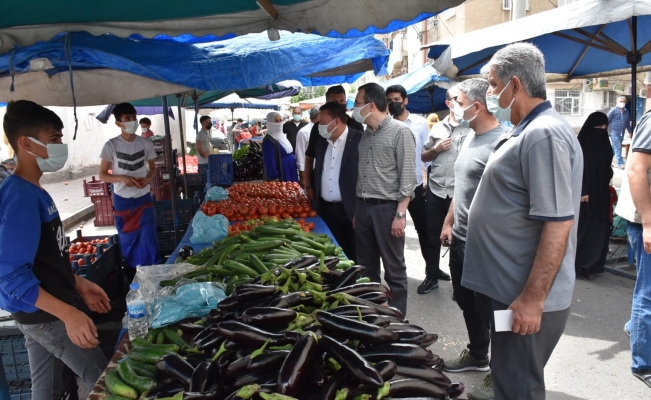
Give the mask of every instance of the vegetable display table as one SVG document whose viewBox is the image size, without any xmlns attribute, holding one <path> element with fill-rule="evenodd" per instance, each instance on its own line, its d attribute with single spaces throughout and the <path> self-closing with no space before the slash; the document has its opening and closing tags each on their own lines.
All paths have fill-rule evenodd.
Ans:
<svg viewBox="0 0 651 400">
<path fill-rule="evenodd" d="M 129 352 L 132 347 L 128 334 L 124 334 L 119 342 L 117 346 L 117 350 L 109 362 L 109 364 L 87 397 L 88 400 L 102 400 L 107 396 L 108 392 L 105 383 L 105 376 L 107 371 L 113 369 L 117 366 L 117 362 L 125 356 Z"/>
</svg>

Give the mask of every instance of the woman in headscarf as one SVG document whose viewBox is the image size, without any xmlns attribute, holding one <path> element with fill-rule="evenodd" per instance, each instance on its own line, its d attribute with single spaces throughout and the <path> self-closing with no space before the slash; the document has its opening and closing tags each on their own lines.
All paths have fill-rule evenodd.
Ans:
<svg viewBox="0 0 651 400">
<path fill-rule="evenodd" d="M 583 185 L 577 239 L 577 248 L 575 266 L 577 273 L 590 280 L 594 279 L 595 273 L 603 273 L 605 261 L 607 255 L 612 225 L 610 221 L 610 181 L 613 176 L 612 163 L 613 153 L 608 134 L 608 119 L 605 113 L 599 112 L 594 112 L 587 119 L 578 135 L 578 139 L 582 149 L 584 160 Z"/>
<path fill-rule="evenodd" d="M 430 113 L 427 118 L 428 128 L 431 130 L 434 125 L 439 122 L 439 118 L 437 114 L 433 113 Z"/>
<path fill-rule="evenodd" d="M 293 154 L 293 148 L 283 131 L 282 116 L 276 112 L 270 112 L 267 116 L 267 130 L 266 135 L 263 140 L 262 146 L 264 165 L 264 181 L 298 182 L 298 176 L 296 160 Z"/>
</svg>

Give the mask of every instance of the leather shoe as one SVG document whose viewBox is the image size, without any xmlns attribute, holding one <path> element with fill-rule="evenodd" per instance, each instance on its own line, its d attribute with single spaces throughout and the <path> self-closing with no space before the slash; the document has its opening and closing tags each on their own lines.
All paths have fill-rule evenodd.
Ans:
<svg viewBox="0 0 651 400">
<path fill-rule="evenodd" d="M 439 270 L 436 274 L 436 278 L 439 280 L 448 281 L 452 280 L 451 279 L 450 275 L 444 272 Z"/>
<path fill-rule="evenodd" d="M 425 294 L 429 293 L 432 289 L 434 289 L 438 288 L 438 283 L 435 279 L 427 278 L 420 284 L 417 290 L 418 295 L 419 294 Z"/>
</svg>

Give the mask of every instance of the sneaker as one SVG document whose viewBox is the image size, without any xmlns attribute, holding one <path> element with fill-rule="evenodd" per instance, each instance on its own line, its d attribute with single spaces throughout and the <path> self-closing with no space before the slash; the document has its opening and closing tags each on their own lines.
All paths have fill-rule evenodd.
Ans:
<svg viewBox="0 0 651 400">
<path fill-rule="evenodd" d="M 494 394 L 492 382 L 492 377 L 490 373 L 485 377 L 483 385 L 475 389 L 473 391 L 466 393 L 469 400 L 494 400 Z"/>
<path fill-rule="evenodd" d="M 490 369 L 488 356 L 481 360 L 476 359 L 471 355 L 467 349 L 464 349 L 458 358 L 449 362 L 447 361 L 444 362 L 444 370 L 448 372 L 478 371 L 483 372 L 487 371 Z"/>
<path fill-rule="evenodd" d="M 419 294 L 425 294 L 429 293 L 432 289 L 435 289 L 439 287 L 437 279 L 427 278 L 419 285 L 417 292 Z"/>
</svg>

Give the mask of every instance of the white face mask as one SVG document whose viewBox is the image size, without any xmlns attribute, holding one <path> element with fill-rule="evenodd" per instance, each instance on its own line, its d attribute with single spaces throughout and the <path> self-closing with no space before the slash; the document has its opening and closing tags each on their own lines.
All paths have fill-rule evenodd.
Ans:
<svg viewBox="0 0 651 400">
<path fill-rule="evenodd" d="M 624 102 L 618 102 L 617 105 L 617 107 L 621 108 L 625 108 L 626 103 Z"/>
<path fill-rule="evenodd" d="M 60 170 L 66 163 L 68 156 L 68 144 L 48 144 L 46 145 L 34 138 L 28 136 L 28 139 L 37 144 L 47 148 L 48 158 L 44 159 L 31 152 L 27 153 L 36 157 L 37 163 L 42 172 L 54 172 Z"/>
<path fill-rule="evenodd" d="M 141 129 L 142 133 L 145 133 L 149 131 L 149 128 L 143 127 Z"/>
<path fill-rule="evenodd" d="M 362 124 L 363 124 L 365 120 L 370 114 L 370 111 L 366 116 L 362 116 L 361 114 L 361 110 L 366 107 L 370 105 L 372 103 L 369 103 L 361 107 L 354 107 L 353 110 L 353 118 L 358 122 Z"/>
<path fill-rule="evenodd" d="M 471 122 L 478 116 L 474 115 L 471 119 L 468 120 L 464 119 L 465 111 L 467 110 L 474 105 L 474 103 L 465 108 L 461 108 L 461 106 L 457 104 L 455 106 L 453 110 L 455 118 L 461 127 L 469 127 Z"/>
<path fill-rule="evenodd" d="M 267 132 L 271 134 L 275 134 L 282 133 L 283 125 L 282 123 L 270 122 L 268 122 L 267 125 Z"/>
<path fill-rule="evenodd" d="M 135 134 L 139 125 L 138 121 L 126 121 L 128 122 L 119 123 L 124 126 L 123 131 L 124 131 L 129 134 Z"/>
<path fill-rule="evenodd" d="M 492 113 L 498 121 L 510 121 L 511 107 L 515 100 L 514 97 L 507 108 L 501 108 L 499 105 L 499 99 L 511 82 L 508 83 L 498 95 L 487 95 L 486 97 L 487 107 L 488 111 Z"/>
<path fill-rule="evenodd" d="M 332 132 L 336 129 L 336 125 L 335 127 L 332 131 L 328 131 L 328 127 L 335 121 L 333 119 L 329 124 L 325 125 L 318 124 L 318 131 L 320 135 L 321 136 L 325 139 L 328 140 L 332 136 Z"/>
</svg>

